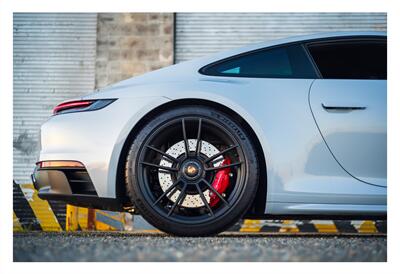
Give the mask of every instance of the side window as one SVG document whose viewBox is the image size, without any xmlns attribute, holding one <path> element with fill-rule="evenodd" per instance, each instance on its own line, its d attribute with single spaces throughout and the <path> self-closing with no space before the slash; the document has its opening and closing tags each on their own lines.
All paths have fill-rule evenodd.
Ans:
<svg viewBox="0 0 400 274">
<path fill-rule="evenodd" d="M 301 45 L 291 45 L 288 46 L 263 50 L 252 52 L 242 55 L 230 58 L 228 60 L 209 65 L 201 69 L 200 72 L 207 75 L 219 76 L 242 77 L 265 78 L 316 78 L 316 73 L 305 51 Z"/>
<path fill-rule="evenodd" d="M 323 78 L 330 79 L 387 79 L 387 52 L 386 41 L 372 40 L 353 41 L 348 40 L 346 41 L 341 41 L 311 44 L 307 46 Z"/>
</svg>

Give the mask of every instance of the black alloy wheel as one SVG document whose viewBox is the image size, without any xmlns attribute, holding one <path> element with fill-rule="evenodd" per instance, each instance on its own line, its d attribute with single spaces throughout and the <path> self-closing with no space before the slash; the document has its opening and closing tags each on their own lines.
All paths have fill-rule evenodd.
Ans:
<svg viewBox="0 0 400 274">
<path fill-rule="evenodd" d="M 161 114 L 151 121 L 141 130 L 132 144 L 126 164 L 126 180 L 127 192 L 135 206 L 147 221 L 159 229 L 172 234 L 186 236 L 198 236 L 215 234 L 224 230 L 235 223 L 245 212 L 254 198 L 258 183 L 258 165 L 253 147 L 245 131 L 228 116 L 211 108 L 189 106 L 174 109 Z M 217 176 L 227 176 L 228 185 L 225 189 L 218 191 L 216 187 Z M 221 171 L 227 175 L 217 175 Z"/>
</svg>

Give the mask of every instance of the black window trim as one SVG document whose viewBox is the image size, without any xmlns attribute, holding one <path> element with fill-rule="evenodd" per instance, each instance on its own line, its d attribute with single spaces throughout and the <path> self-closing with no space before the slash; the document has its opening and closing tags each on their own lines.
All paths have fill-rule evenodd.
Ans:
<svg viewBox="0 0 400 274">
<path fill-rule="evenodd" d="M 312 66 L 316 74 L 316 79 L 323 79 L 322 75 L 318 67 L 310 53 L 305 43 L 302 43 L 302 47 L 306 54 L 308 59 Z"/>
<path fill-rule="evenodd" d="M 307 50 L 309 45 L 327 45 L 333 43 L 345 42 L 352 41 L 376 41 L 380 42 L 385 41 L 387 40 L 386 36 L 359 36 L 361 37 L 355 36 L 357 37 L 335 37 L 335 39 L 327 39 L 312 41 L 305 41 L 304 44 L 305 45 Z"/>
<path fill-rule="evenodd" d="M 387 40 L 387 35 L 352 35 L 350 36 L 325 37 L 292 42 L 275 45 L 244 52 L 231 56 L 218 60 L 201 67 L 198 71 L 199 74 L 207 76 L 220 77 L 243 78 L 273 79 L 324 79 L 317 66 L 308 49 L 308 45 L 315 44 L 319 44 L 337 42 L 345 40 L 348 41 L 355 40 L 353 41 L 362 40 L 362 41 L 367 40 L 375 39 L 378 41 Z M 292 45 L 300 45 L 305 52 L 313 68 L 317 78 L 306 78 L 274 77 L 254 76 L 226 75 L 222 75 L 206 74 L 205 72 L 208 68 L 225 62 L 230 60 L 262 51 L 283 47 L 291 46 Z"/>
</svg>

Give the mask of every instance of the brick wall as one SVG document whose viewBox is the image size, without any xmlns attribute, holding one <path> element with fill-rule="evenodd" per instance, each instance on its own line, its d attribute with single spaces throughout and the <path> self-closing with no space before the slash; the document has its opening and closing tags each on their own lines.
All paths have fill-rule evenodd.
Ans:
<svg viewBox="0 0 400 274">
<path fill-rule="evenodd" d="M 96 77 L 96 88 L 100 88 L 116 82 L 125 79 L 167 66 L 173 63 L 173 13 L 98 13 L 97 38 Z"/>
</svg>

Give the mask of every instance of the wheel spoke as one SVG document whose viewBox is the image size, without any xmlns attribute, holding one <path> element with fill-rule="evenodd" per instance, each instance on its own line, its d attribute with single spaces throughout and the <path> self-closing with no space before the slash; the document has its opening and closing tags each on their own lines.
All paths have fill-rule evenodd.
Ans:
<svg viewBox="0 0 400 274">
<path fill-rule="evenodd" d="M 179 170 L 176 168 L 168 167 L 155 164 L 146 162 L 140 162 L 140 164 L 141 164 L 153 167 L 164 170 L 172 172 L 176 172 Z"/>
<path fill-rule="evenodd" d="M 181 192 L 178 197 L 176 201 L 174 203 L 172 207 L 169 211 L 167 215 L 170 216 L 180 201 L 185 197 L 186 197 L 185 192 L 186 192 L 187 184 L 185 184 L 181 191 Z"/>
<path fill-rule="evenodd" d="M 242 162 L 236 162 L 238 163 L 234 163 L 227 165 L 226 165 L 215 167 L 205 168 L 205 171 L 214 171 L 227 168 L 229 167 L 238 166 L 242 164 Z"/>
<path fill-rule="evenodd" d="M 201 180 L 207 185 L 209 189 L 217 195 L 226 205 L 230 206 L 229 204 L 221 194 L 208 182 L 204 179 Z"/>
<path fill-rule="evenodd" d="M 178 188 L 176 187 L 171 191 L 170 192 L 167 196 L 170 200 L 174 194 L 175 196 L 176 191 L 178 191 Z"/>
<path fill-rule="evenodd" d="M 201 139 L 200 141 L 201 135 L 202 120 L 200 117 L 199 119 L 198 132 L 197 136 L 196 151 L 196 156 L 199 156 L 201 149 Z"/>
<path fill-rule="evenodd" d="M 178 160 L 170 155 L 169 155 L 166 153 L 154 147 L 147 145 L 145 146 L 152 150 L 157 152 L 172 162 L 178 162 Z"/>
<path fill-rule="evenodd" d="M 186 157 L 190 156 L 189 155 L 189 146 L 187 137 L 186 133 L 185 120 L 183 117 L 182 122 L 182 126 L 183 136 L 185 147 Z"/>
<path fill-rule="evenodd" d="M 200 195 L 201 198 L 203 202 L 207 208 L 209 212 L 213 217 L 214 215 L 213 210 L 212 210 L 205 197 L 198 184 L 196 184 L 196 186 L 197 190 Z"/>
<path fill-rule="evenodd" d="M 206 159 L 205 162 L 207 163 L 214 160 L 215 159 L 224 154 L 228 152 L 233 149 L 237 148 L 238 146 L 239 145 L 236 145 L 232 146 L 212 156 Z"/>
<path fill-rule="evenodd" d="M 178 180 L 165 191 L 153 204 L 154 207 L 161 199 L 162 199 L 172 191 L 170 190 L 176 189 L 176 186 L 182 181 Z"/>
</svg>

